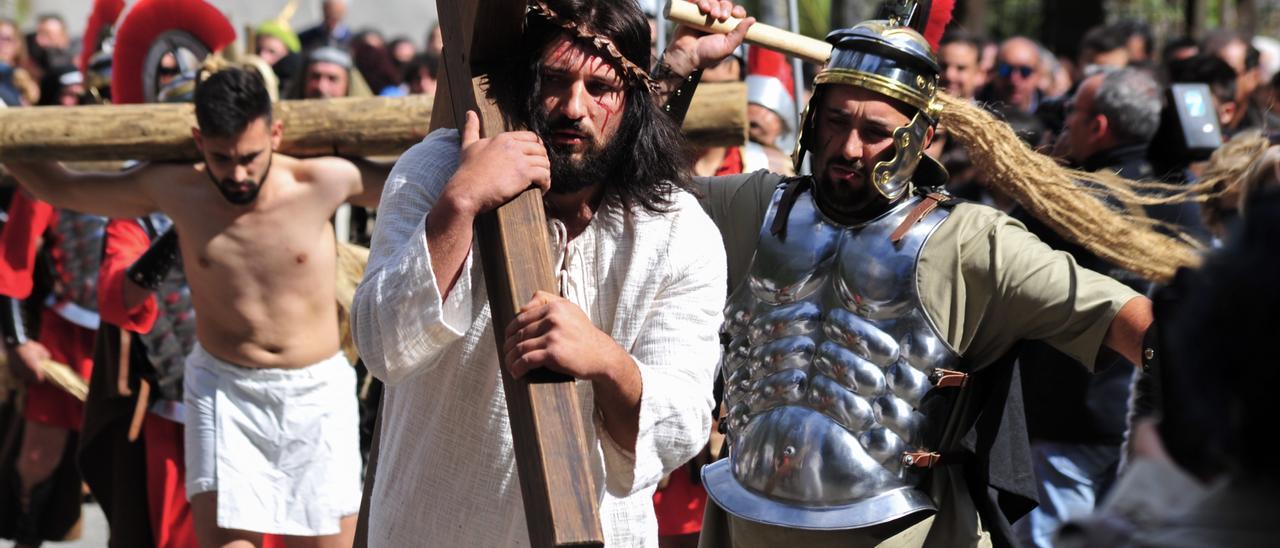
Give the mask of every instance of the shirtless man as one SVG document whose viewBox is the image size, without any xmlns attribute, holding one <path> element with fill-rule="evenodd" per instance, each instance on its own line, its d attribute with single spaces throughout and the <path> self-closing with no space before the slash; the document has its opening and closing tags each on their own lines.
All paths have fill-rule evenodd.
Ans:
<svg viewBox="0 0 1280 548">
<path fill-rule="evenodd" d="M 11 163 L 9 169 L 31 193 L 60 207 L 117 218 L 131 218 L 162 210 L 173 220 L 197 318 L 197 345 L 188 358 L 185 384 L 187 485 L 201 546 L 260 546 L 263 532 L 286 536 L 289 545 L 350 546 L 360 497 L 355 374 L 340 353 L 335 296 L 335 237 L 329 218 L 343 201 L 375 207 L 386 175 L 335 157 L 301 160 L 274 153 L 282 138 L 282 123 L 271 119 L 271 104 L 261 75 L 251 70 L 228 68 L 210 75 L 194 92 L 198 127 L 192 133 L 205 161 L 198 165 L 150 164 L 113 174 L 71 173 L 55 163 Z M 139 271 L 130 278 L 145 285 L 165 273 Z"/>
</svg>

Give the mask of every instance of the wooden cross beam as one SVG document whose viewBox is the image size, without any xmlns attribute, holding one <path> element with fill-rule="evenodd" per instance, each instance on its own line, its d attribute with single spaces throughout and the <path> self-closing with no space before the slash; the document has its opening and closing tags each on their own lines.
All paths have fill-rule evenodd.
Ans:
<svg viewBox="0 0 1280 548">
<path fill-rule="evenodd" d="M 111 160 L 202 161 L 189 130 L 195 126 L 194 107 L 189 104 L 148 104 L 140 105 L 11 108 L 0 110 L 0 161 L 107 161 Z M 411 96 L 400 98 L 349 98 L 318 100 L 281 101 L 274 106 L 274 118 L 284 122 L 285 133 L 280 152 L 292 156 L 342 155 L 349 156 L 397 155 L 422 139 L 426 134 L 432 114 L 432 98 L 425 96 Z"/>
<path fill-rule="evenodd" d="M 0 162 L 17 160 L 77 162 L 142 160 L 155 161 L 202 161 L 189 130 L 196 125 L 192 104 L 142 104 L 134 105 L 16 108 L 0 109 Z M 423 139 L 432 120 L 433 97 L 417 95 L 398 98 L 351 98 L 280 101 L 275 106 L 275 118 L 284 122 L 285 134 L 280 153 L 297 157 L 329 155 L 366 156 L 397 155 Z M 736 82 L 700 85 L 682 127 L 693 147 L 738 146 L 747 141 L 746 84 Z M 439 122 L 452 126 L 452 114 L 448 120 Z"/>
<path fill-rule="evenodd" d="M 504 362 L 501 370 L 531 546 L 603 546 L 603 535 L 598 514 L 597 492 L 591 473 L 591 452 L 573 378 L 540 369 L 518 381 L 511 378 Z M 432 127 L 456 127 L 469 109 L 479 113 L 483 138 L 511 129 L 495 105 L 484 97 L 479 84 L 487 66 L 515 50 L 523 31 L 527 0 L 437 0 L 439 23 L 443 33 L 442 78 L 437 90 Z M 504 331 L 522 305 L 539 289 L 558 294 L 541 191 L 533 188 L 476 222 L 499 357 L 505 362 Z"/>
</svg>

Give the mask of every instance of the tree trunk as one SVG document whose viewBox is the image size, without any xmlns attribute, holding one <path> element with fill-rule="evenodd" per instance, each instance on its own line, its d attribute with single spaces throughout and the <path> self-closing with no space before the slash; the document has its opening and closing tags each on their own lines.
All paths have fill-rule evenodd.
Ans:
<svg viewBox="0 0 1280 548">
<path fill-rule="evenodd" d="M 1103 0 L 1051 0 L 1045 2 L 1041 31 L 1041 43 L 1051 51 L 1065 54 L 1074 59 L 1079 52 L 1080 41 L 1085 33 L 1092 27 L 1104 23 L 1105 19 Z"/>
<path fill-rule="evenodd" d="M 1238 23 L 1235 27 L 1244 39 L 1248 41 L 1252 39 L 1256 33 L 1258 20 L 1257 6 L 1255 0 L 1237 0 L 1236 13 Z"/>
<path fill-rule="evenodd" d="M 1207 0 L 1186 0 L 1184 34 L 1189 37 L 1198 38 L 1202 35 L 1203 30 L 1203 25 L 1207 15 Z"/>
<path fill-rule="evenodd" d="M 988 36 L 987 22 L 988 12 L 988 4 L 987 0 L 960 0 L 957 4 L 957 10 L 954 20 L 961 22 L 966 30 L 981 36 Z"/>
</svg>

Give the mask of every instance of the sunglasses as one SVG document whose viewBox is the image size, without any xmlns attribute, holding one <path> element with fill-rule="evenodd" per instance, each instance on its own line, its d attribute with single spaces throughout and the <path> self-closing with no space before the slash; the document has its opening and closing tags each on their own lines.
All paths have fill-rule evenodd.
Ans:
<svg viewBox="0 0 1280 548">
<path fill-rule="evenodd" d="M 1029 78 L 1035 71 L 1034 67 L 1022 65 L 1013 65 L 1005 63 L 1000 63 L 997 68 L 997 71 L 1000 77 L 1006 79 L 1011 77 L 1015 70 L 1020 74 L 1022 78 Z"/>
</svg>

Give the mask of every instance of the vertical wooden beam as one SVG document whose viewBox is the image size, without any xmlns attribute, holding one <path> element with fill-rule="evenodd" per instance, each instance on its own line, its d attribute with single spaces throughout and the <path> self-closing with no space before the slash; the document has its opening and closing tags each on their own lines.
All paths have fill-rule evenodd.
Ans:
<svg viewBox="0 0 1280 548">
<path fill-rule="evenodd" d="M 504 387 L 530 541 L 533 546 L 604 546 L 598 511 L 597 492 L 591 473 L 591 452 L 573 378 L 540 369 L 518 381 L 509 377 L 503 352 L 504 330 L 521 307 L 539 289 L 558 294 L 541 191 L 533 188 L 476 222 L 493 322 Z M 490 136 L 510 128 L 495 105 L 484 97 L 479 85 L 486 64 L 510 54 L 519 42 L 526 10 L 525 0 L 436 0 L 444 41 L 442 80 L 438 88 L 432 127 L 457 127 L 468 109 L 479 113 L 482 123 L 482 136 Z"/>
</svg>

